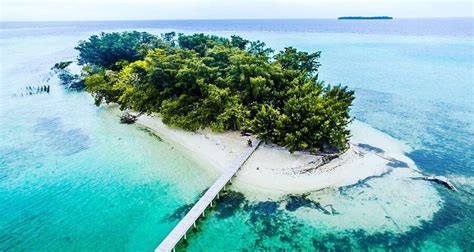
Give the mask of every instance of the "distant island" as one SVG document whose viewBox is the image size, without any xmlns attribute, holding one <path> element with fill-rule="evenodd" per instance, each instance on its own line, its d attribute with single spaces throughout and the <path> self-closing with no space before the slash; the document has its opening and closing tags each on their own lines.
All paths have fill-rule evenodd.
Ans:
<svg viewBox="0 0 474 252">
<path fill-rule="evenodd" d="M 393 18 L 394 17 L 386 16 L 375 16 L 371 17 L 359 16 L 345 16 L 341 17 L 338 17 L 339 20 L 392 20 Z"/>
</svg>

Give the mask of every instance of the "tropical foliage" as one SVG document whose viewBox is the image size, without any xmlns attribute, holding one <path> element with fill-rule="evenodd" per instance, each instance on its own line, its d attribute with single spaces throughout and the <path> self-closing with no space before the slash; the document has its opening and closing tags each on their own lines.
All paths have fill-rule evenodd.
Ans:
<svg viewBox="0 0 474 252">
<path fill-rule="evenodd" d="M 226 38 L 201 34 L 187 35 L 171 33 L 155 36 L 147 33 L 131 32 L 121 33 L 102 33 L 79 43 L 79 64 L 83 66 L 83 76 L 87 90 L 94 96 L 97 104 L 113 102 L 121 105 L 122 109 L 130 109 L 150 113 L 159 113 L 165 124 L 193 131 L 210 126 L 214 131 L 237 130 L 253 132 L 263 139 L 294 150 L 307 150 L 313 152 L 336 152 L 344 150 L 347 146 L 350 133 L 347 127 L 351 120 L 349 112 L 355 94 L 345 87 L 326 85 L 318 79 L 318 73 L 320 52 L 313 53 L 301 52 L 291 46 L 276 54 L 261 41 L 252 42 L 237 36 Z"/>
</svg>

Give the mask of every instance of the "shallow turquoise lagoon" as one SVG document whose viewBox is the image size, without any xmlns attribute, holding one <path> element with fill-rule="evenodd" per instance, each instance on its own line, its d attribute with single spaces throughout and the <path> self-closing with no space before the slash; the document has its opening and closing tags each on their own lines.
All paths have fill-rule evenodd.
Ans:
<svg viewBox="0 0 474 252">
<path fill-rule="evenodd" d="M 155 32 L 178 30 L 185 33 L 202 32 L 224 35 L 238 34 L 250 39 L 260 39 L 278 50 L 290 45 L 309 51 L 322 50 L 320 77 L 330 83 L 342 83 L 355 89 L 357 98 L 353 110 L 355 117 L 409 145 L 414 150 L 408 154 L 423 172 L 447 175 L 461 190 L 456 194 L 433 184 L 442 198 L 440 210 L 430 219 L 400 231 L 372 230 L 374 220 L 369 217 L 375 211 L 363 207 L 366 202 L 357 195 L 366 188 L 377 185 L 377 178 L 350 188 L 312 194 L 313 199 L 345 199 L 353 202 L 344 209 L 337 209 L 329 214 L 317 204 L 290 197 L 279 201 L 249 202 L 241 194 L 230 192 L 210 215 L 200 223 L 199 228 L 182 247 L 190 251 L 256 250 L 394 250 L 470 251 L 474 249 L 474 67 L 473 19 L 413 20 L 386 23 L 341 23 L 337 21 L 223 21 L 218 24 L 212 21 L 69 23 L 2 23 L 0 43 L 1 56 L 0 123 L 0 250 L 11 251 L 148 251 L 154 249 L 202 192 L 216 177 L 192 161 L 192 154 L 180 152 L 151 132 L 137 125 L 120 125 L 117 117 L 105 107 L 95 108 L 91 97 L 84 93 L 67 92 L 57 85 L 57 80 L 49 75 L 49 68 L 58 61 L 75 57 L 74 47 L 77 41 L 99 31 L 133 29 Z M 366 219 L 366 224 L 350 227 L 337 222 L 339 212 L 345 212 L 352 207 L 354 215 Z M 50 94 L 25 95 L 25 87 L 45 84 L 52 85 Z"/>
</svg>

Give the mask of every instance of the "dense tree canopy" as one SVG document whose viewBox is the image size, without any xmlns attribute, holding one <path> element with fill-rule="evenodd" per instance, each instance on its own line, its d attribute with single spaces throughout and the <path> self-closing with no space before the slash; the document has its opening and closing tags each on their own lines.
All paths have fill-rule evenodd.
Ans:
<svg viewBox="0 0 474 252">
<path fill-rule="evenodd" d="M 79 64 L 83 65 L 83 75 L 87 90 L 93 94 L 97 104 L 104 102 L 114 102 L 120 104 L 123 109 L 130 109 L 151 113 L 156 112 L 160 114 L 165 124 L 192 131 L 209 126 L 215 131 L 238 130 L 253 132 L 263 139 L 294 150 L 308 150 L 312 152 L 335 152 L 344 150 L 347 146 L 349 134 L 347 127 L 351 120 L 349 112 L 354 96 L 353 92 L 344 87 L 326 85 L 318 79 L 318 73 L 320 52 L 313 53 L 301 52 L 291 46 L 276 54 L 261 41 L 252 42 L 234 35 L 230 39 L 202 34 L 187 35 L 171 33 L 155 36 L 147 33 L 131 32 L 122 33 L 103 33 L 79 44 Z"/>
<path fill-rule="evenodd" d="M 141 32 L 133 31 L 134 32 L 112 33 L 101 33 L 100 36 L 96 35 L 91 36 L 88 41 L 80 41 L 78 46 L 75 49 L 79 51 L 79 56 L 78 61 L 79 65 L 87 64 L 99 67 L 117 70 L 120 66 L 115 65 L 118 63 L 126 63 L 141 59 L 146 54 L 147 50 L 157 46 L 162 42 L 157 37 L 145 32 Z"/>
</svg>

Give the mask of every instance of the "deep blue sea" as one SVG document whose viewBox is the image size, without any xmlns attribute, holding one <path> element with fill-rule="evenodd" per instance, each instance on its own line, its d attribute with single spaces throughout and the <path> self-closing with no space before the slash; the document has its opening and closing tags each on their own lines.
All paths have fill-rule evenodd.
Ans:
<svg viewBox="0 0 474 252">
<path fill-rule="evenodd" d="M 328 228 L 322 220 L 319 226 L 300 221 L 277 202 L 268 201 L 257 203 L 248 202 L 238 194 L 227 197 L 200 226 L 200 231 L 192 235 L 185 247 L 190 251 L 256 250 L 339 251 L 359 250 L 474 251 L 474 18 L 442 18 L 432 19 L 354 20 L 313 19 L 297 20 L 209 20 L 153 21 L 65 22 L 0 22 L 0 203 L 0 251 L 140 251 L 153 250 L 177 222 L 186 209 L 215 178 L 190 159 L 189 154 L 180 152 L 148 130 L 137 125 L 120 125 L 116 116 L 103 107 L 96 108 L 89 94 L 65 91 L 49 70 L 58 61 L 76 58 L 74 46 L 91 35 L 104 31 L 140 30 L 158 34 L 163 32 L 206 33 L 224 36 L 238 35 L 251 40 L 261 40 L 278 51 L 289 45 L 305 51 L 322 51 L 320 77 L 328 83 L 346 85 L 355 90 L 356 98 L 352 111 L 354 117 L 407 144 L 413 150 L 407 154 L 424 173 L 447 176 L 460 190 L 456 193 L 434 184 L 442 199 L 440 209 L 432 217 L 403 232 L 375 231 L 369 217 L 360 213 L 369 224 L 351 228 L 339 226 Z M 50 93 L 29 95 L 26 86 L 51 85 Z M 340 218 L 336 215 L 327 218 Z"/>
</svg>

